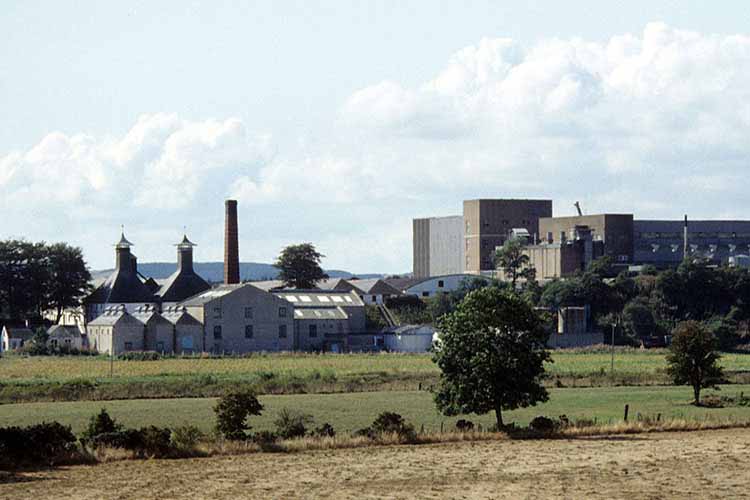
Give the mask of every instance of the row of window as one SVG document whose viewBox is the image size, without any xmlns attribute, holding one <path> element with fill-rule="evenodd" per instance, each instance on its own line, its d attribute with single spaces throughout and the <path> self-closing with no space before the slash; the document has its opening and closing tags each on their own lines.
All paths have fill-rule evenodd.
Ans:
<svg viewBox="0 0 750 500">
<path fill-rule="evenodd" d="M 247 319 L 253 319 L 254 315 L 253 308 L 251 307 L 244 307 L 244 317 Z M 222 319 L 222 311 L 221 307 L 214 307 L 213 312 L 213 319 Z M 287 318 L 287 307 L 279 307 L 278 312 L 278 318 Z"/>
<path fill-rule="evenodd" d="M 215 325 L 213 332 L 213 338 L 217 340 L 222 339 L 222 325 Z M 254 325 L 245 325 L 245 338 L 250 339 L 254 338 Z M 278 330 L 278 338 L 287 338 L 287 325 L 279 325 Z"/>
</svg>

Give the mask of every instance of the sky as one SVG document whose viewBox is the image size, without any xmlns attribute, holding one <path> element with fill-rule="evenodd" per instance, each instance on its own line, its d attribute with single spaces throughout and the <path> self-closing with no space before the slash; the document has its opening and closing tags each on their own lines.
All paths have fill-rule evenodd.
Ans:
<svg viewBox="0 0 750 500">
<path fill-rule="evenodd" d="M 664 1 L 402 1 L 130 2 L 1 1 L 0 10 L 0 237 L 66 242 L 82 247 L 92 269 L 112 268 L 121 225 L 141 262 L 172 261 L 184 230 L 196 244 L 196 261 L 222 260 L 224 198 L 239 201 L 241 260 L 271 263 L 285 245 L 310 240 L 325 254 L 324 267 L 355 272 L 397 273 L 411 271 L 411 220 L 417 217 L 461 214 L 462 200 L 476 198 L 550 198 L 555 215 L 574 215 L 573 201 L 580 201 L 585 213 L 624 212 L 643 218 L 750 218 L 745 187 L 750 157 L 750 6 L 746 2 Z"/>
</svg>

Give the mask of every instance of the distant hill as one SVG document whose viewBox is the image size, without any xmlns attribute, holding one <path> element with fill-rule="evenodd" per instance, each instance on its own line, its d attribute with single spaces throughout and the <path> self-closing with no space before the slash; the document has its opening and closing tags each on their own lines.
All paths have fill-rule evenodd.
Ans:
<svg viewBox="0 0 750 500">
<path fill-rule="evenodd" d="M 277 278 L 278 270 L 270 264 L 248 262 L 240 264 L 240 277 L 241 281 L 250 280 L 269 280 Z M 168 278 L 176 269 L 176 263 L 155 263 L 138 263 L 138 271 L 145 276 L 157 279 Z M 223 281 L 223 262 L 206 262 L 202 263 L 196 262 L 194 266 L 195 271 L 207 281 L 217 283 Z M 384 277 L 382 274 L 355 274 L 340 270 L 327 270 L 326 273 L 332 278 L 348 278 L 355 276 L 363 279 Z M 91 271 L 93 279 L 108 277 L 113 269 Z"/>
</svg>

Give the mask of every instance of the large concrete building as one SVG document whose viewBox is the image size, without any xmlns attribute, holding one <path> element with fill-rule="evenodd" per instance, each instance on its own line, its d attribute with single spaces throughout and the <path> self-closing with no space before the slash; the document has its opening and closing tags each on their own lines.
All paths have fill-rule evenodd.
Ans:
<svg viewBox="0 0 750 500">
<path fill-rule="evenodd" d="M 464 266 L 464 225 L 463 216 L 448 216 L 417 219 L 413 219 L 413 266 L 414 276 L 419 278 L 441 275 L 462 273 Z"/>
<path fill-rule="evenodd" d="M 478 199 L 464 201 L 463 210 L 465 246 L 464 250 L 465 260 L 464 272 L 479 274 L 483 271 L 495 271 L 494 256 L 497 248 L 502 246 L 510 236 L 513 230 L 525 229 L 534 241 L 538 239 L 539 231 L 539 218 L 552 216 L 552 200 L 503 199 Z"/>
<path fill-rule="evenodd" d="M 634 256 L 633 214 L 597 214 L 566 217 L 555 217 L 541 218 L 539 222 L 540 240 L 548 243 L 561 244 L 575 238 L 576 228 L 586 227 L 590 230 L 593 241 L 602 243 L 604 247 L 604 254 L 612 257 L 615 262 L 628 263 L 633 262 Z"/>
<path fill-rule="evenodd" d="M 413 219 L 413 274 L 415 278 L 468 273 L 476 274 L 494 270 L 494 256 L 496 248 L 503 245 L 514 230 L 525 230 L 533 240 L 539 237 L 539 218 L 552 216 L 552 200 L 502 199 L 477 199 L 463 201 L 463 215 L 455 216 L 417 219 Z"/>
</svg>

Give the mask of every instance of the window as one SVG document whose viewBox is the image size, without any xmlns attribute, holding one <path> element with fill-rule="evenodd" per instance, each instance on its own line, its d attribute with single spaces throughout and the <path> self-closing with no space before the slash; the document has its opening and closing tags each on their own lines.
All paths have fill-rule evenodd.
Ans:
<svg viewBox="0 0 750 500">
<path fill-rule="evenodd" d="M 157 342 L 157 352 L 164 352 L 164 342 Z"/>
<path fill-rule="evenodd" d="M 287 315 L 287 308 L 285 307 L 281 307 L 279 308 L 279 312 L 278 314 L 280 318 L 285 318 Z"/>
<path fill-rule="evenodd" d="M 132 342 L 125 342 L 124 347 L 126 351 L 130 351 L 133 349 L 133 345 Z"/>
<path fill-rule="evenodd" d="M 253 325 L 246 325 L 245 328 L 245 338 L 248 339 L 252 339 L 253 337 L 254 332 L 253 329 Z"/>
<path fill-rule="evenodd" d="M 222 329 L 221 325 L 215 325 L 214 327 L 214 331 L 213 333 L 214 339 L 221 339 L 222 337 Z"/>
<path fill-rule="evenodd" d="M 309 326 L 309 337 L 313 338 L 317 337 L 317 326 L 318 325 L 312 324 L 310 325 Z"/>
<path fill-rule="evenodd" d="M 423 297 L 429 297 L 429 292 L 427 291 L 423 291 L 422 294 Z"/>
<path fill-rule="evenodd" d="M 213 310 L 213 317 L 216 319 L 220 319 L 222 316 L 221 311 L 221 307 L 214 307 Z"/>
<path fill-rule="evenodd" d="M 439 280 L 438 282 L 438 286 L 439 288 L 443 288 L 444 286 L 444 282 L 443 280 Z"/>
<path fill-rule="evenodd" d="M 244 310 L 244 315 L 246 319 L 252 319 L 253 317 L 253 308 L 251 307 L 245 307 Z"/>
<path fill-rule="evenodd" d="M 279 338 L 287 338 L 287 325 L 279 325 Z"/>
</svg>

